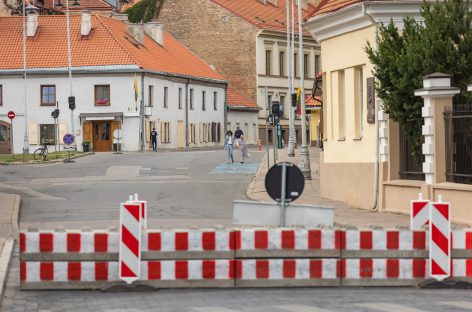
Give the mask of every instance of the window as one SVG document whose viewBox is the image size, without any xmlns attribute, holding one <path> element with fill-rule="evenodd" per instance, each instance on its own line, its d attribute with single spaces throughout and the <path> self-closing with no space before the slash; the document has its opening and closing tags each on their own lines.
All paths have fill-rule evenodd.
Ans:
<svg viewBox="0 0 472 312">
<path fill-rule="evenodd" d="M 95 106 L 109 106 L 110 104 L 110 85 L 95 85 Z"/>
<path fill-rule="evenodd" d="M 354 97 L 355 103 L 355 138 L 359 139 L 362 137 L 363 127 L 363 70 L 362 66 L 360 66 L 355 68 L 355 99 Z"/>
<path fill-rule="evenodd" d="M 304 54 L 304 76 L 307 77 L 309 76 L 309 56 L 308 54 Z"/>
<path fill-rule="evenodd" d="M 344 140 L 346 136 L 346 118 L 345 87 L 345 83 L 344 70 L 340 70 L 342 71 L 338 71 L 338 92 L 337 96 L 338 106 L 338 139 L 340 140 Z"/>
<path fill-rule="evenodd" d="M 161 122 L 161 143 L 170 143 L 170 122 Z"/>
<path fill-rule="evenodd" d="M 272 94 L 269 94 L 268 97 L 268 106 L 267 110 L 268 109 L 270 110 L 272 103 Z M 240 125 L 238 124 L 237 124 L 238 126 Z"/>
<path fill-rule="evenodd" d="M 321 72 L 321 68 L 320 65 L 321 67 L 320 60 L 320 55 L 315 55 L 315 73 Z"/>
<path fill-rule="evenodd" d="M 49 145 L 53 145 L 56 144 L 56 139 L 55 141 L 56 136 L 55 132 L 55 125 L 53 124 L 40 124 L 40 142 L 44 142 Z"/>
<path fill-rule="evenodd" d="M 182 109 L 182 88 L 179 88 L 178 101 L 178 109 Z"/>
<path fill-rule="evenodd" d="M 269 50 L 266 50 L 266 75 L 271 75 L 271 56 L 272 58 L 271 53 L 273 51 Z"/>
<path fill-rule="evenodd" d="M 190 109 L 193 110 L 194 108 L 194 89 L 190 89 Z"/>
<path fill-rule="evenodd" d="M 205 142 L 206 144 L 207 140 L 207 125 L 205 122 L 203 125 L 203 142 Z"/>
<path fill-rule="evenodd" d="M 214 110 L 217 110 L 217 92 L 214 92 L 213 95 L 214 95 L 213 100 L 213 104 Z"/>
<path fill-rule="evenodd" d="M 191 138 L 191 143 L 196 143 L 196 125 L 194 124 L 190 124 Z"/>
<path fill-rule="evenodd" d="M 285 53 L 284 51 L 280 51 L 279 54 L 279 72 L 280 76 L 284 76 L 285 74 Z"/>
<path fill-rule="evenodd" d="M 3 87 L 4 86 L 0 85 L 0 106 L 3 106 Z"/>
<path fill-rule="evenodd" d="M 285 104 L 285 97 L 286 99 L 285 95 L 281 95 L 280 98 L 280 105 L 283 109 L 284 113 L 284 117 L 287 113 L 288 115 L 288 110 L 286 106 L 285 107 L 286 102 Z"/>
<path fill-rule="evenodd" d="M 152 107 L 154 106 L 153 104 L 154 90 L 154 86 L 150 85 L 149 84 L 148 97 L 148 106 Z"/>
<path fill-rule="evenodd" d="M 164 108 L 168 108 L 168 87 L 164 87 L 164 93 L 163 106 Z"/>
<path fill-rule="evenodd" d="M 42 85 L 41 88 L 41 106 L 55 106 L 56 104 L 56 89 L 55 85 Z"/>
<path fill-rule="evenodd" d="M 202 91 L 202 110 L 205 111 L 206 109 L 206 91 Z"/>
<path fill-rule="evenodd" d="M 294 77 L 297 77 L 298 76 L 297 71 L 298 70 L 297 65 L 297 60 L 298 54 L 296 53 L 294 53 L 293 66 Z"/>
</svg>

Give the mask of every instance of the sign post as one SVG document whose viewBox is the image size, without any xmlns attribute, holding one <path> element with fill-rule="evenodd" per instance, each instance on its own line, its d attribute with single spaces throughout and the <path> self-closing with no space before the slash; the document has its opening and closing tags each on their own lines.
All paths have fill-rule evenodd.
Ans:
<svg viewBox="0 0 472 312">
<path fill-rule="evenodd" d="M 9 111 L 7 115 L 10 120 L 11 125 L 10 132 L 10 145 L 12 156 L 13 160 L 14 158 L 14 154 L 13 137 L 13 120 L 16 116 L 17 115 L 13 112 L 15 111 Z"/>
<path fill-rule="evenodd" d="M 73 163 L 74 161 L 75 160 L 71 160 L 70 155 L 70 149 L 74 148 L 70 146 L 70 145 L 74 144 L 75 140 L 75 137 L 71 134 L 67 134 L 65 135 L 64 135 L 63 139 L 64 145 L 65 143 L 68 147 L 67 146 L 68 152 L 68 159 L 66 159 L 65 158 L 64 163 Z"/>
</svg>

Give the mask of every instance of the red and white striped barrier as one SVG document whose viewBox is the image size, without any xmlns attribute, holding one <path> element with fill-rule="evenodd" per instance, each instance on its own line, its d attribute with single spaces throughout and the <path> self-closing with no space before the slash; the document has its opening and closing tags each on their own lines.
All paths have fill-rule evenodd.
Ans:
<svg viewBox="0 0 472 312">
<path fill-rule="evenodd" d="M 119 267 L 119 277 L 127 283 L 130 284 L 139 279 L 140 278 L 141 248 L 141 204 L 122 203 L 121 207 L 120 220 L 121 229 L 120 234 Z"/>
<path fill-rule="evenodd" d="M 340 286 L 339 259 L 331 259 L 251 259 L 237 260 L 236 270 L 236 287 L 259 287 L 282 286 Z"/>
<path fill-rule="evenodd" d="M 456 250 L 467 250 L 471 251 L 470 256 L 472 256 L 472 229 L 458 229 L 452 231 L 452 234 L 451 249 Z"/>
<path fill-rule="evenodd" d="M 141 200 L 139 200 L 138 193 L 135 193 L 133 197 L 132 194 L 127 202 L 127 203 L 140 205 L 141 209 L 141 224 L 143 228 L 143 229 L 147 229 L 147 201 Z"/>
<path fill-rule="evenodd" d="M 430 276 L 438 280 L 442 280 L 450 276 L 451 266 L 451 255 L 450 222 L 449 208 L 451 204 L 442 202 L 439 196 L 439 201 L 431 203 L 430 212 L 430 221 L 431 225 L 430 234 Z"/>
<path fill-rule="evenodd" d="M 236 240 L 236 257 L 263 257 L 267 255 L 274 256 L 290 253 L 294 255 L 302 256 L 305 255 L 313 257 L 338 257 L 342 243 L 343 231 L 328 229 L 300 229 L 276 228 L 274 229 L 244 229 L 236 230 L 235 238 Z"/>
<path fill-rule="evenodd" d="M 430 200 L 423 200 L 422 193 L 419 193 L 419 199 L 410 201 L 410 230 L 419 230 L 425 225 L 429 224 L 429 218 Z"/>
</svg>

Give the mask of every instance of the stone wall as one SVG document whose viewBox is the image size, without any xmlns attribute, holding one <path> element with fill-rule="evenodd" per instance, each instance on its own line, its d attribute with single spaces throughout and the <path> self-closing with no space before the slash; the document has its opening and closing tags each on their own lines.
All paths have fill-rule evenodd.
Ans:
<svg viewBox="0 0 472 312">
<path fill-rule="evenodd" d="M 165 0 L 157 20 L 164 24 L 164 29 L 185 45 L 208 64 L 213 66 L 221 74 L 236 88 L 244 95 L 256 102 L 256 36 L 259 29 L 243 19 L 208 0 Z"/>
<path fill-rule="evenodd" d="M 18 5 L 18 1 L 14 0 L 0 0 L 0 16 L 10 16 L 11 14 L 12 9 Z"/>
</svg>

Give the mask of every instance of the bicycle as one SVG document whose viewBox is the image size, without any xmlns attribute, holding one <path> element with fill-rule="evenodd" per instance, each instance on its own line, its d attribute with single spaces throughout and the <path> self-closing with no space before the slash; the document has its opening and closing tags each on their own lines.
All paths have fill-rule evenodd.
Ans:
<svg viewBox="0 0 472 312">
<path fill-rule="evenodd" d="M 42 158 L 43 162 L 44 161 L 47 159 L 48 153 L 48 149 L 47 144 L 44 139 L 42 142 L 42 147 L 36 149 L 33 155 L 34 160 L 38 160 Z"/>
</svg>

